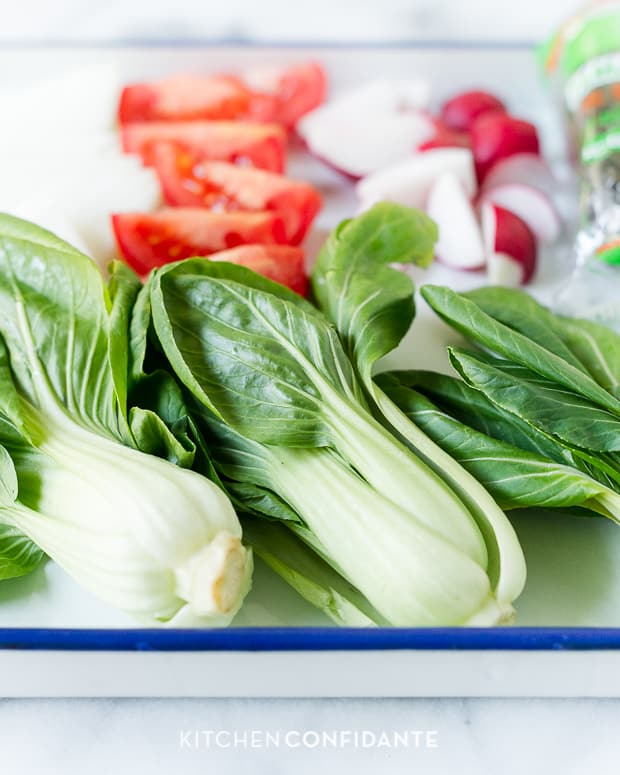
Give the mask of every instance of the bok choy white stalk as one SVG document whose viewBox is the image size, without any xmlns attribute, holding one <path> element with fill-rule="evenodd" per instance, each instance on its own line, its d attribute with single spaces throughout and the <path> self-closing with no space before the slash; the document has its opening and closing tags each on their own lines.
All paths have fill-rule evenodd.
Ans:
<svg viewBox="0 0 620 775">
<path fill-rule="evenodd" d="M 116 266 L 108 289 L 93 262 L 53 235 L 26 222 L 2 214 L 0 218 L 0 332 L 7 346 L 0 348 L 0 440 L 14 461 L 14 479 L 6 459 L 2 474 L 11 503 L 0 509 L 0 521 L 19 531 L 101 599 L 148 621 L 166 621 L 180 614 L 186 624 L 225 623 L 236 613 L 250 585 L 252 554 L 241 543 L 241 527 L 229 498 L 214 483 L 194 472 L 140 451 L 141 446 L 152 446 L 154 437 L 173 459 L 179 444 L 155 414 L 144 409 L 127 412 L 128 340 L 131 310 L 140 284 L 127 268 Z"/>
</svg>

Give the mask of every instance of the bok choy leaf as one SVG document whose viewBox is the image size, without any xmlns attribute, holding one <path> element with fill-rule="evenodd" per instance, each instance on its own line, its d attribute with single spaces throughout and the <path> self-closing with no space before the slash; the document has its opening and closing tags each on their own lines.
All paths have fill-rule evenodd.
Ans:
<svg viewBox="0 0 620 775">
<path fill-rule="evenodd" d="M 403 384 L 401 375 L 395 374 L 389 383 L 385 382 L 387 392 L 410 418 L 435 440 L 485 486 L 503 508 L 508 509 L 533 507 L 540 508 L 568 508 L 577 506 L 595 511 L 620 523 L 620 495 L 573 467 L 561 464 L 539 453 L 528 451 L 486 435 L 455 419 L 437 407 L 423 395 Z"/>
</svg>

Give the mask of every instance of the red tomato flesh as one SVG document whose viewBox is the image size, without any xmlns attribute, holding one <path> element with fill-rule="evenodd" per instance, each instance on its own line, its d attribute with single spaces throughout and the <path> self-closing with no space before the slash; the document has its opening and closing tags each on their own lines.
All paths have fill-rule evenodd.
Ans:
<svg viewBox="0 0 620 775">
<path fill-rule="evenodd" d="M 314 61 L 299 65 L 294 65 L 281 72 L 272 88 L 275 94 L 276 100 L 274 107 L 275 111 L 272 120 L 285 126 L 290 129 L 294 127 L 301 117 L 323 104 L 327 95 L 327 77 L 322 67 Z"/>
<path fill-rule="evenodd" d="M 188 75 L 178 75 L 155 82 L 134 84 L 124 88 L 121 95 L 119 107 L 119 120 L 121 124 L 146 121 L 173 121 L 207 119 L 233 119 L 247 113 L 252 95 L 251 91 L 240 81 L 233 77 L 220 75 L 210 76 Z"/>
<path fill-rule="evenodd" d="M 307 296 L 308 288 L 308 279 L 305 273 L 305 263 L 303 251 L 297 247 L 277 245 L 244 245 L 217 253 L 209 257 L 210 260 L 219 261 L 226 261 L 244 266 L 267 278 L 278 282 L 303 296 Z"/>
<path fill-rule="evenodd" d="M 317 63 L 311 62 L 297 65 L 278 71 L 263 90 L 252 90 L 241 79 L 228 75 L 212 75 L 206 76 L 187 74 L 176 75 L 155 82 L 131 84 L 123 89 L 119 104 L 118 117 L 121 124 L 156 121 L 169 121 L 226 120 L 244 118 L 279 123 L 291 129 L 301 117 L 324 102 L 327 91 L 327 79 L 324 69 Z"/>
<path fill-rule="evenodd" d="M 285 244 L 285 224 L 276 212 L 214 212 L 200 208 L 165 208 L 153 213 L 125 213 L 112 215 L 112 224 L 119 250 L 126 262 L 140 275 L 146 274 L 155 267 L 193 256 L 207 255 L 245 244 Z"/>
<path fill-rule="evenodd" d="M 186 207 L 203 207 L 216 211 L 255 211 L 272 210 L 277 211 L 284 221 L 287 242 L 295 246 L 302 241 L 321 206 L 321 196 L 312 186 L 304 182 L 292 180 L 273 173 L 252 168 L 243 168 L 230 163 L 213 161 L 196 161 L 194 157 L 173 144 L 159 143 L 152 147 L 153 164 L 161 185 L 165 201 L 170 205 Z"/>
<path fill-rule="evenodd" d="M 152 149 L 155 143 L 164 141 L 175 143 L 200 160 L 208 159 L 231 162 L 243 166 L 251 166 L 279 173 L 284 172 L 286 148 L 286 132 L 278 125 L 247 122 L 217 121 L 193 121 L 191 122 L 150 122 L 127 124 L 121 128 L 122 147 L 125 152 L 139 154 L 146 165 L 151 165 L 153 161 Z"/>
</svg>

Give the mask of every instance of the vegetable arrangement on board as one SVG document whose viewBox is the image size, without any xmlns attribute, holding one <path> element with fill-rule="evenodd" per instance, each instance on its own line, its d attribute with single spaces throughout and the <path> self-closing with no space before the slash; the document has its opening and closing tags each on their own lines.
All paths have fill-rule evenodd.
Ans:
<svg viewBox="0 0 620 775">
<path fill-rule="evenodd" d="M 91 261 L 47 232 L 6 215 L 0 223 L 0 271 L 5 280 L 0 298 L 0 332 L 5 340 L 3 411 L 5 522 L 29 551 L 19 572 L 28 572 L 44 552 L 100 597 L 143 618 L 220 623 L 236 612 L 250 583 L 251 555 L 241 544 L 241 529 L 231 503 L 242 517 L 244 542 L 308 600 L 341 624 L 441 625 L 494 624 L 509 621 L 526 576 L 523 554 L 508 519 L 477 480 L 421 431 L 372 379 L 373 363 L 396 345 L 414 319 L 413 288 L 409 276 L 390 267 L 393 262 L 426 264 L 432 259 L 436 228 L 427 215 L 387 202 L 338 227 L 324 247 L 312 278 L 319 309 L 288 289 L 238 265 L 193 258 L 152 271 L 143 287 L 127 267 L 114 265 L 107 288 Z"/>
</svg>

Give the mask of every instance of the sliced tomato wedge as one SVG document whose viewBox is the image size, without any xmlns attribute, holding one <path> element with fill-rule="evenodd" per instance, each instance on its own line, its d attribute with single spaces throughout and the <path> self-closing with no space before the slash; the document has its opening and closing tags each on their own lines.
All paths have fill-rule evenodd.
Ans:
<svg viewBox="0 0 620 775">
<path fill-rule="evenodd" d="M 233 119 L 248 113 L 252 92 L 238 79 L 230 76 L 216 75 L 210 76 L 188 75 L 178 75 L 155 82 L 134 84 L 124 88 L 121 95 L 118 114 L 120 123 L 151 121 L 173 121 L 207 119 Z"/>
<path fill-rule="evenodd" d="M 146 274 L 155 267 L 193 256 L 207 255 L 244 244 L 285 244 L 285 232 L 283 220 L 275 212 L 214 212 L 200 208 L 165 208 L 153 213 L 125 213 L 112 215 L 112 225 L 120 252 L 128 264 L 140 275 Z"/>
<path fill-rule="evenodd" d="M 293 127 L 302 116 L 319 106 L 325 101 L 327 94 L 327 79 L 324 69 L 317 63 L 308 63 L 291 67 L 283 72 L 279 82 L 277 92 L 280 104 L 280 109 L 276 120 L 288 127 Z"/>
<path fill-rule="evenodd" d="M 146 166 L 153 163 L 152 148 L 155 143 L 166 141 L 175 143 L 198 159 L 204 159 L 225 161 L 244 166 L 251 166 L 279 173 L 284 171 L 286 150 L 286 132 L 278 125 L 247 122 L 211 121 L 195 121 L 193 122 L 148 122 L 123 125 L 121 132 L 122 147 L 125 152 L 140 154 Z"/>
<path fill-rule="evenodd" d="M 152 151 L 154 168 L 159 178 L 165 201 L 172 206 L 203 207 L 217 211 L 252 211 L 273 210 L 278 212 L 284 221 L 287 242 L 295 246 L 302 241 L 321 206 L 321 196 L 311 185 L 262 170 L 240 167 L 230 163 L 213 161 L 196 161 L 194 157 L 173 144 L 160 143 L 153 146 Z"/>
<path fill-rule="evenodd" d="M 209 257 L 212 261 L 226 261 L 244 266 L 266 277 L 287 287 L 303 296 L 307 296 L 308 288 L 308 279 L 305 273 L 305 262 L 303 250 L 297 247 L 277 245 L 244 245 L 217 253 Z"/>
<path fill-rule="evenodd" d="M 263 74 L 257 72 L 255 78 L 249 78 L 257 88 L 249 102 L 248 115 L 257 120 L 270 120 L 292 129 L 300 118 L 323 103 L 327 95 L 327 77 L 323 67 L 314 61 L 293 66 L 284 70 L 268 71 Z"/>
</svg>

